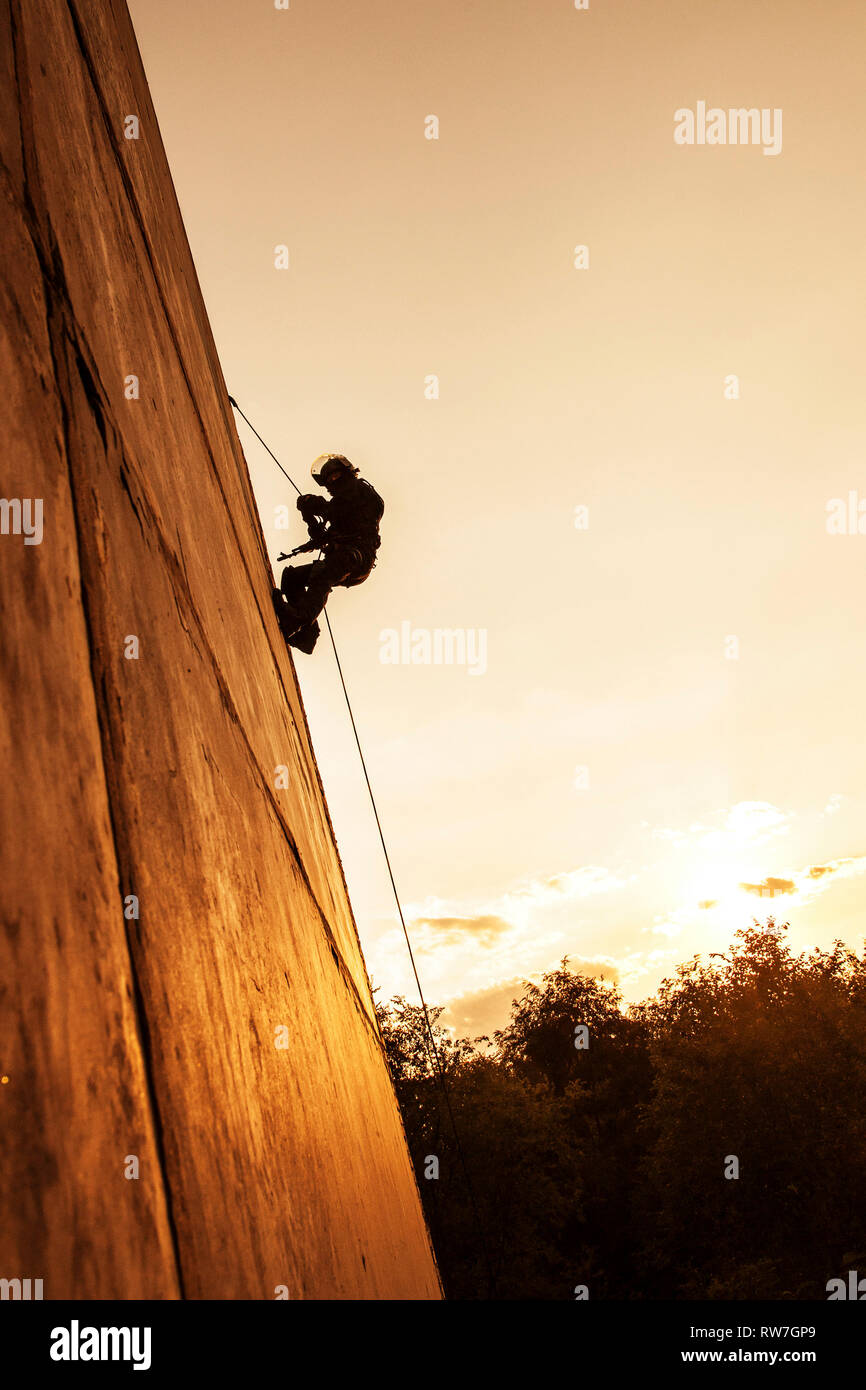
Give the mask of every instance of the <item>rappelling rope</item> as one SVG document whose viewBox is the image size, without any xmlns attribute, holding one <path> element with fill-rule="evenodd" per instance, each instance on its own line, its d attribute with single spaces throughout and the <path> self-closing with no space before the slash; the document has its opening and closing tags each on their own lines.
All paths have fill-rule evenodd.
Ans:
<svg viewBox="0 0 866 1390">
<path fill-rule="evenodd" d="M 300 495 L 300 490 L 279 460 L 260 435 L 237 402 L 231 395 L 228 398 L 232 406 L 235 408 L 245 421 L 281 471 L 287 479 L 296 492 Z"/>
<path fill-rule="evenodd" d="M 409 935 L 373 790 L 345 679 L 329 617 L 326 608 L 323 612 L 368 792 L 402 930 L 404 935 L 429 1039 L 429 1046 L 441 1087 L 479 1234 L 492 1294 L 495 1282 L 478 1206 L 458 1130 L 444 1070 L 435 1038 Z M 234 398 L 229 395 L 229 401 L 245 421 L 299 496 L 300 489 L 258 432 Z"/>
</svg>

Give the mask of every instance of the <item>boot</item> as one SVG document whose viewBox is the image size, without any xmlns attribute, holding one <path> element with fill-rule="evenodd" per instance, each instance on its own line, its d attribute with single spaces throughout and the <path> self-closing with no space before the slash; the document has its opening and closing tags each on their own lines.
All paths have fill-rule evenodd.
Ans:
<svg viewBox="0 0 866 1390">
<path fill-rule="evenodd" d="M 281 590 L 275 587 L 272 592 L 274 606 L 280 628 L 288 645 L 310 654 L 313 650 L 320 634 L 319 624 L 315 620 L 311 623 L 296 612 L 286 600 Z"/>
<path fill-rule="evenodd" d="M 302 625 L 304 621 L 301 615 L 296 613 L 286 600 L 280 588 L 273 588 L 272 593 L 273 603 L 278 622 L 283 635 L 287 638 Z"/>
<path fill-rule="evenodd" d="M 320 626 L 316 620 L 312 623 L 298 629 L 286 639 L 288 644 L 292 647 L 300 650 L 307 654 L 311 654 L 320 634 Z"/>
</svg>

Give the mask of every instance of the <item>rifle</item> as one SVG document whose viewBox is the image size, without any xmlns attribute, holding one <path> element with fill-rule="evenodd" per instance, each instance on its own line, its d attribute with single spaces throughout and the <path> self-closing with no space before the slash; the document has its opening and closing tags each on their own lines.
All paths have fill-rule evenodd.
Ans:
<svg viewBox="0 0 866 1390">
<path fill-rule="evenodd" d="M 320 549 L 321 547 L 320 543 L 313 540 L 311 540 L 306 543 L 295 548 L 289 553 L 280 553 L 277 557 L 277 563 L 290 560 L 299 554 Z"/>
</svg>

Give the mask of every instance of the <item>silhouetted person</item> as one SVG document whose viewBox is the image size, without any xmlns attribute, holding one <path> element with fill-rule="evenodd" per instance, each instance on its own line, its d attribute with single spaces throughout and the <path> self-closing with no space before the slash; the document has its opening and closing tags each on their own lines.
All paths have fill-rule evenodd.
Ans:
<svg viewBox="0 0 866 1390">
<path fill-rule="evenodd" d="M 291 554 L 322 550 L 321 557 L 307 564 L 286 567 L 282 573 L 280 589 L 274 589 L 274 601 L 281 628 L 289 644 L 307 652 L 312 651 L 320 631 L 317 620 L 334 586 L 352 587 L 363 582 L 372 571 L 380 543 L 379 523 L 384 512 L 383 500 L 371 485 L 359 476 L 359 471 L 342 455 L 326 456 L 318 473 L 313 471 L 312 478 L 330 494 L 330 500 L 315 494 L 300 495 L 296 503 L 310 533 L 310 541 Z M 289 559 L 289 555 L 279 554 L 278 561 Z"/>
</svg>

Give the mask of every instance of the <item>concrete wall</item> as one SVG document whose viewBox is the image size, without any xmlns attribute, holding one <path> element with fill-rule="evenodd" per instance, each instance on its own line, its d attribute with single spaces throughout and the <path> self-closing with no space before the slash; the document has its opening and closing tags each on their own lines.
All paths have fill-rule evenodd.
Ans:
<svg viewBox="0 0 866 1390">
<path fill-rule="evenodd" d="M 45 1298 L 271 1298 L 280 1284 L 295 1298 L 438 1298 L 441 1292 L 376 1024 L 368 983 L 293 668 L 270 607 L 270 572 L 255 505 L 128 14 L 120 0 L 0 0 L 2 429 L 3 497 L 43 500 L 43 543 L 0 534 L 0 906 L 0 1192 L 0 1277 L 43 1278 Z M 139 115 L 140 139 L 124 139 L 125 115 Z M 140 399 L 125 398 L 125 377 L 139 378 Z M 125 1178 L 130 1154 L 139 1159 L 139 1179 Z M 123 915 L 130 894 L 139 900 L 138 919 Z"/>
</svg>

